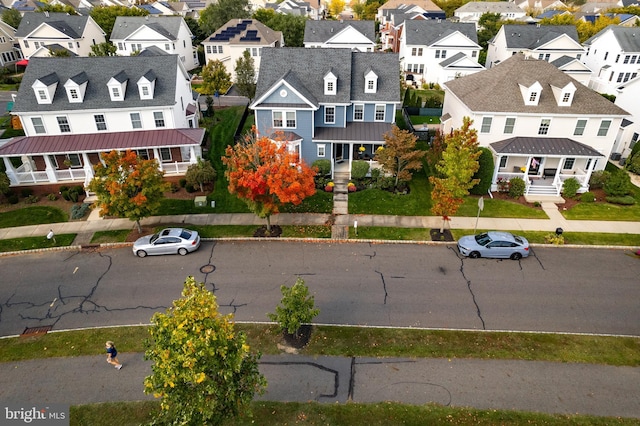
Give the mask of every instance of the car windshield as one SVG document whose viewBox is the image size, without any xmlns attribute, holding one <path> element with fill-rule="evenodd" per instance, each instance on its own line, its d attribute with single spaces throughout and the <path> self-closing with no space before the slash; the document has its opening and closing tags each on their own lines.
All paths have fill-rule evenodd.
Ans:
<svg viewBox="0 0 640 426">
<path fill-rule="evenodd" d="M 188 240 L 190 239 L 192 234 L 187 230 L 182 230 L 180 236 L 182 238 Z"/>
<path fill-rule="evenodd" d="M 152 243 L 154 243 L 158 238 L 160 234 L 158 233 L 156 233 L 152 235 L 149 242 Z"/>
<path fill-rule="evenodd" d="M 490 241 L 491 243 L 491 239 L 486 232 L 475 236 L 475 239 L 478 244 L 482 246 L 486 246 Z"/>
</svg>

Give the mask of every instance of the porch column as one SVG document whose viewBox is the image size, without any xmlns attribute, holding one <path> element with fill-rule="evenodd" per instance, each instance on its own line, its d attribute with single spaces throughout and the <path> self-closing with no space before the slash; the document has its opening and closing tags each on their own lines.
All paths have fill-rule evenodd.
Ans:
<svg viewBox="0 0 640 426">
<path fill-rule="evenodd" d="M 189 162 L 190 164 L 194 164 L 197 163 L 198 155 L 196 155 L 196 150 L 194 146 L 192 146 L 188 149 L 190 149 L 190 157 Z"/>
<path fill-rule="evenodd" d="M 44 154 L 43 157 L 45 161 L 46 166 L 45 170 L 50 183 L 57 183 L 58 181 L 56 173 L 56 169 L 55 164 L 53 164 L 49 156 L 49 155 Z"/>
<path fill-rule="evenodd" d="M 491 190 L 494 191 L 497 189 L 497 180 L 501 162 L 502 155 L 498 155 L 496 164 L 494 168 L 491 184 Z"/>
<path fill-rule="evenodd" d="M 88 154 L 83 152 L 82 154 L 83 162 L 83 167 L 85 174 L 85 185 L 88 185 L 88 181 L 89 183 L 93 178 L 94 177 L 93 166 L 89 158 Z"/>
<path fill-rule="evenodd" d="M 10 181 L 11 186 L 12 185 L 17 185 L 19 184 L 19 180 L 16 174 L 15 167 L 14 169 L 13 165 L 8 157 L 2 157 L 5 165 L 6 173 Z"/>
<path fill-rule="evenodd" d="M 164 171 L 162 164 L 162 160 L 160 156 L 160 152 L 158 148 L 153 148 L 153 154 L 158 164 L 158 168 L 160 171 Z"/>
</svg>

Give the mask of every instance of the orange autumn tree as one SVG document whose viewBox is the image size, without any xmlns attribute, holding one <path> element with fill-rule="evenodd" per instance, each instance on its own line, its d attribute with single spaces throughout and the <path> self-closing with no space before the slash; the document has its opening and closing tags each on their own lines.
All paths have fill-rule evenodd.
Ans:
<svg viewBox="0 0 640 426">
<path fill-rule="evenodd" d="M 279 212 L 281 206 L 288 203 L 298 205 L 307 197 L 315 193 L 314 177 L 317 171 L 307 165 L 295 154 L 288 151 L 287 146 L 281 133 L 274 141 L 266 137 L 256 137 L 249 135 L 242 141 L 233 146 L 228 146 L 222 159 L 226 168 L 225 175 L 229 183 L 228 188 L 230 193 L 235 194 L 246 203 L 250 210 L 260 218 L 265 218 L 267 222 L 267 231 L 271 231 L 270 216 Z"/>
<path fill-rule="evenodd" d="M 95 192 L 98 200 L 97 204 L 101 209 L 101 215 L 107 215 L 128 218 L 136 223 L 137 229 L 141 233 L 140 219 L 153 215 L 159 206 L 165 191 L 169 190 L 169 185 L 163 181 L 163 173 L 159 168 L 156 160 L 144 160 L 137 156 L 135 152 L 128 150 L 124 152 L 113 151 L 102 155 L 103 163 L 99 163 L 94 166 L 95 175 L 88 187 L 90 191 Z"/>
</svg>

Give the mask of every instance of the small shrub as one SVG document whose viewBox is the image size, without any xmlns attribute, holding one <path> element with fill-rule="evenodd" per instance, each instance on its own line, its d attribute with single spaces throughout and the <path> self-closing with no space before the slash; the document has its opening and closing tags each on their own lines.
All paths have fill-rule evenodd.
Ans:
<svg viewBox="0 0 640 426">
<path fill-rule="evenodd" d="M 70 189 L 70 192 L 74 192 L 78 194 L 79 196 L 85 193 L 85 190 L 83 186 L 79 185 L 77 186 L 75 186 Z"/>
<path fill-rule="evenodd" d="M 357 160 L 352 162 L 351 178 L 356 179 L 362 179 L 366 176 L 369 171 L 370 166 L 368 162 L 359 160 Z"/>
<path fill-rule="evenodd" d="M 312 163 L 312 167 L 316 168 L 318 171 L 318 175 L 323 177 L 327 175 L 331 172 L 331 164 L 330 160 L 326 159 L 319 159 L 321 160 L 317 160 Z"/>
<path fill-rule="evenodd" d="M 610 172 L 603 170 L 593 172 L 591 176 L 589 181 L 589 185 L 591 189 L 602 189 L 605 183 L 610 176 Z"/>
<path fill-rule="evenodd" d="M 186 192 L 191 193 L 195 192 L 196 190 L 196 188 L 191 184 L 186 184 L 185 187 Z"/>
<path fill-rule="evenodd" d="M 572 178 L 567 179 L 563 182 L 562 191 L 563 196 L 567 197 L 568 198 L 572 198 L 576 196 L 577 192 L 580 187 L 580 183 L 576 178 L 572 177 Z"/>
<path fill-rule="evenodd" d="M 545 243 L 550 244 L 559 245 L 563 245 L 564 243 L 564 236 L 561 234 L 559 235 L 555 233 L 551 233 L 553 234 L 547 234 L 545 237 Z"/>
<path fill-rule="evenodd" d="M 70 189 L 69 186 L 63 185 L 64 186 L 60 186 L 59 191 L 61 193 L 65 191 L 68 191 Z"/>
<path fill-rule="evenodd" d="M 19 198 L 18 195 L 14 194 L 12 194 L 7 197 L 9 203 L 12 204 L 16 204 L 19 202 Z"/>
<path fill-rule="evenodd" d="M 84 217 L 89 209 L 90 205 L 89 203 L 83 203 L 79 204 L 75 204 L 71 207 L 70 212 L 71 219 L 80 219 Z"/>
<path fill-rule="evenodd" d="M 66 190 L 61 191 L 61 195 L 64 200 L 69 201 L 71 200 L 70 195 L 70 193 L 68 189 Z"/>
<path fill-rule="evenodd" d="M 626 195 L 630 193 L 632 185 L 628 172 L 623 169 L 616 169 L 610 176 L 604 184 L 603 188 L 605 192 L 608 196 L 621 197 Z"/>
<path fill-rule="evenodd" d="M 513 198 L 518 198 L 524 194 L 526 187 L 526 185 L 523 179 L 517 177 L 509 180 L 509 196 Z"/>
<path fill-rule="evenodd" d="M 586 192 L 581 195 L 580 200 L 582 202 L 588 203 L 593 202 L 596 200 L 595 195 L 593 192 L 589 191 L 590 192 Z"/>
<path fill-rule="evenodd" d="M 637 202 L 636 201 L 632 196 L 628 195 L 624 196 L 609 196 L 605 197 L 606 201 L 612 204 L 625 205 L 633 205 Z"/>
<path fill-rule="evenodd" d="M 56 194 L 52 193 L 51 193 L 47 195 L 47 199 L 50 201 L 56 201 L 58 198 Z"/>
<path fill-rule="evenodd" d="M 371 171 L 371 178 L 374 180 L 376 180 L 380 178 L 382 172 L 380 168 L 372 168 Z"/>
<path fill-rule="evenodd" d="M 170 185 L 170 192 L 173 193 L 178 192 L 180 188 L 177 184 L 172 182 Z"/>
<path fill-rule="evenodd" d="M 39 200 L 39 198 L 33 195 L 29 195 L 24 199 L 24 203 L 27 204 L 33 204 L 38 202 Z"/>
<path fill-rule="evenodd" d="M 70 190 L 69 192 L 68 190 L 69 201 L 76 202 L 78 201 L 79 196 L 77 192 Z"/>
<path fill-rule="evenodd" d="M 541 207 L 541 203 L 538 201 L 536 201 L 533 203 L 534 207 L 538 208 Z"/>
<path fill-rule="evenodd" d="M 183 178 L 179 179 L 179 185 L 181 188 L 185 188 L 187 184 L 187 182 L 186 178 Z"/>
<path fill-rule="evenodd" d="M 29 188 L 22 188 L 21 191 L 21 197 L 23 198 L 27 198 L 32 195 L 33 195 L 33 189 Z"/>
</svg>

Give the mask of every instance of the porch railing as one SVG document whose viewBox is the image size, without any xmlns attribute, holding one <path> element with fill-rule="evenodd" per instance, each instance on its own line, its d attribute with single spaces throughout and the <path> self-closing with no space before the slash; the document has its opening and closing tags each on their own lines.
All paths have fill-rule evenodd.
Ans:
<svg viewBox="0 0 640 426">
<path fill-rule="evenodd" d="M 561 193 L 564 181 L 570 178 L 576 178 L 580 184 L 582 190 L 584 191 L 588 190 L 588 185 L 587 176 L 582 170 L 577 170 L 575 174 L 559 174 L 552 179 L 546 179 L 547 185 L 554 188 L 558 197 Z M 510 179 L 518 177 L 523 179 L 526 185 L 525 194 L 528 194 L 531 186 L 531 177 L 522 172 L 499 172 L 497 176 L 498 181 L 508 182 Z M 498 183 L 497 185 L 498 189 L 500 186 Z"/>
<path fill-rule="evenodd" d="M 185 174 L 187 169 L 192 164 L 189 162 L 173 162 L 171 163 L 162 163 L 162 168 L 165 175 L 176 175 Z"/>
<path fill-rule="evenodd" d="M 86 177 L 86 173 L 84 169 L 78 168 L 80 169 L 73 169 L 69 168 L 69 169 L 56 170 L 55 174 L 58 181 L 80 181 L 84 182 Z"/>
<path fill-rule="evenodd" d="M 42 171 L 18 171 L 14 174 L 16 178 L 20 184 L 49 182 L 49 179 L 46 172 Z"/>
</svg>

